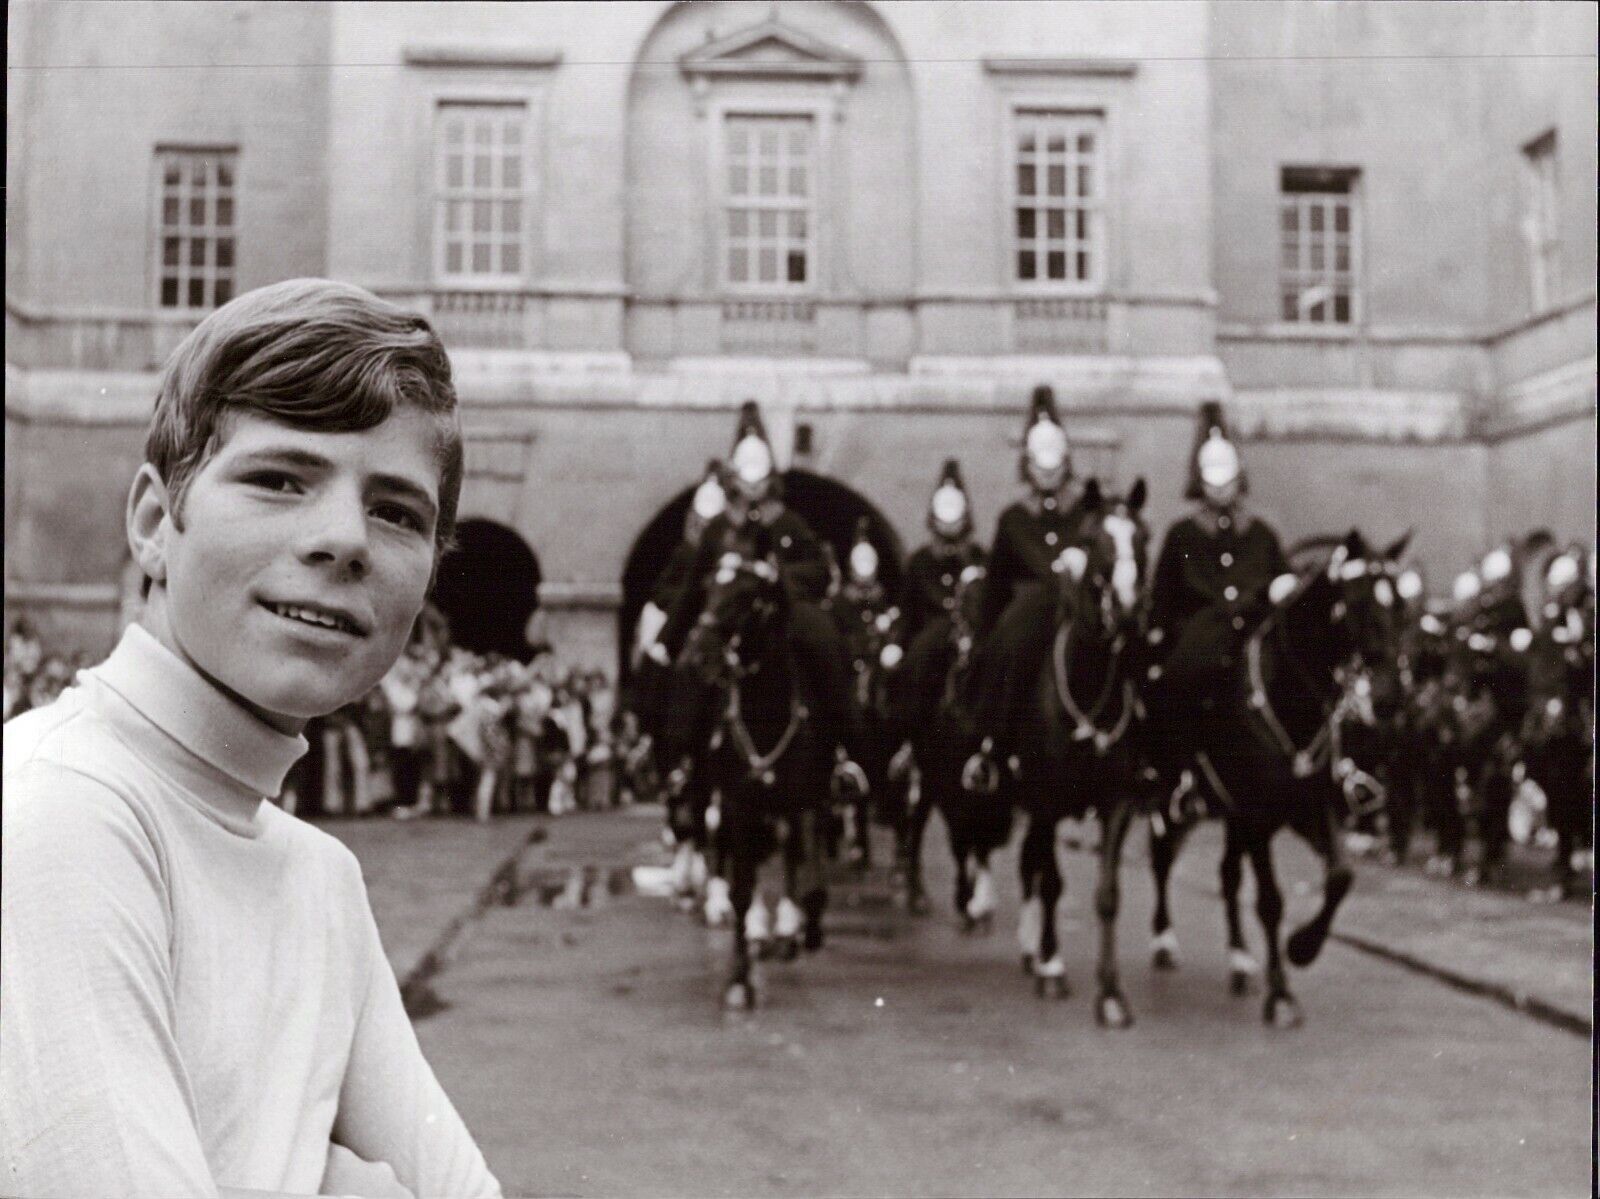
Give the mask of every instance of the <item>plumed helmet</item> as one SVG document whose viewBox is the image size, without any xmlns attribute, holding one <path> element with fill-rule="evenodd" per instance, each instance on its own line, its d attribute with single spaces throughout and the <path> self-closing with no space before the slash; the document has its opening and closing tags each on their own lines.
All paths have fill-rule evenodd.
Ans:
<svg viewBox="0 0 1600 1199">
<path fill-rule="evenodd" d="M 952 458 L 945 460 L 930 502 L 928 520 L 930 530 L 939 536 L 950 538 L 962 537 L 971 533 L 974 525 L 969 497 L 965 488 L 958 461 Z"/>
<path fill-rule="evenodd" d="M 1249 489 L 1240 453 L 1226 425 L 1220 403 L 1206 400 L 1200 407 L 1195 443 L 1191 452 L 1185 498 L 1198 499 L 1203 497 L 1205 484 L 1220 488 L 1237 479 L 1239 494 L 1245 494 Z"/>
<path fill-rule="evenodd" d="M 877 580 L 880 563 L 878 552 L 870 537 L 870 519 L 863 515 L 857 520 L 853 543 L 848 558 L 850 574 L 856 580 L 862 582 L 870 582 Z"/>
<path fill-rule="evenodd" d="M 710 459 L 700 482 L 693 492 L 686 522 L 686 537 L 695 538 L 708 522 L 714 519 L 726 509 L 727 497 L 722 464 L 717 459 Z"/>
<path fill-rule="evenodd" d="M 732 485 L 749 495 L 770 494 L 776 483 L 776 460 L 757 406 L 752 399 L 741 406 L 729 464 Z"/>
<path fill-rule="evenodd" d="M 1028 469 L 1030 462 L 1045 472 L 1063 468 L 1063 477 L 1071 477 L 1070 449 L 1067 436 L 1058 413 L 1052 389 L 1045 383 L 1035 387 L 1031 395 L 1028 415 L 1023 435 L 1020 469 L 1024 481 L 1028 480 Z"/>
</svg>

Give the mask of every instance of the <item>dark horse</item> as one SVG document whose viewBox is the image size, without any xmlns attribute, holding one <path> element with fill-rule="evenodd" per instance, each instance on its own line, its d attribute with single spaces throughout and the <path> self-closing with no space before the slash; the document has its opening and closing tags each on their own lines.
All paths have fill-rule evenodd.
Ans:
<svg viewBox="0 0 1600 1199">
<path fill-rule="evenodd" d="M 974 660 L 974 630 L 982 587 L 983 569 L 971 566 L 958 583 L 950 615 L 930 622 L 920 635 L 910 659 L 916 663 L 916 677 L 905 680 L 909 709 L 905 718 L 917 770 L 903 826 L 902 845 L 908 906 L 914 911 L 926 910 L 921 867 L 922 832 L 932 811 L 941 813 L 956 866 L 954 907 L 966 931 L 989 926 L 994 908 L 994 889 L 989 863 L 991 855 L 1008 841 L 1013 820 L 1010 805 L 994 794 L 973 794 L 962 786 L 963 765 L 982 740 L 973 722 L 970 693 Z"/>
<path fill-rule="evenodd" d="M 721 714 L 700 766 L 721 798 L 718 834 L 732 902 L 733 954 L 723 1004 L 732 1009 L 750 1008 L 756 1003 L 746 925 L 760 866 L 775 849 L 782 849 L 785 885 L 777 923 L 780 939 L 785 935 L 785 905 L 798 900 L 806 950 L 822 946 L 827 893 L 822 861 L 821 827 L 829 794 L 830 758 L 811 714 L 815 709 L 793 655 L 790 638 L 791 605 L 765 530 L 758 530 L 740 550 L 724 554 L 712 581 L 703 613 L 685 645 L 682 658 L 720 695 Z"/>
<path fill-rule="evenodd" d="M 1149 536 L 1141 511 L 1147 495 L 1140 478 L 1126 497 L 1103 496 L 1097 483 L 1090 479 L 1082 503 L 1084 518 L 1077 541 L 1058 558 L 1059 595 L 1055 608 L 1055 635 L 1038 680 L 1030 720 L 1020 740 L 1020 773 L 1010 789 L 1028 821 L 1019 861 L 1024 902 L 1019 930 L 1024 966 L 1033 976 L 1041 996 L 1064 997 L 1068 991 L 1056 926 L 1056 907 L 1065 887 L 1054 845 L 1059 822 L 1097 812 L 1102 827 L 1096 905 L 1100 929 L 1096 1018 L 1105 1027 L 1124 1027 L 1132 1022 L 1131 1010 L 1121 991 L 1115 951 L 1115 923 L 1120 901 L 1118 879 L 1123 842 L 1145 792 L 1130 732 L 1138 715 L 1137 665 Z"/>
<path fill-rule="evenodd" d="M 1235 994 L 1246 994 L 1255 965 L 1246 950 L 1237 907 L 1244 860 L 1249 860 L 1256 880 L 1256 909 L 1266 938 L 1266 994 L 1262 1018 L 1277 1027 L 1301 1024 L 1302 1013 L 1288 986 L 1279 935 L 1285 902 L 1273 867 L 1271 841 L 1280 828 L 1292 828 L 1324 861 L 1323 895 L 1318 912 L 1287 939 L 1287 958 L 1295 966 L 1306 967 L 1320 954 L 1338 908 L 1354 883 L 1338 834 L 1347 805 L 1333 758 L 1334 724 L 1350 666 L 1363 660 L 1377 661 L 1392 645 L 1393 565 L 1409 537 L 1374 555 L 1354 530 L 1331 553 L 1262 596 L 1258 616 L 1226 688 L 1209 718 L 1190 727 L 1196 783 L 1206 791 L 1209 810 L 1223 815 L 1226 833 L 1221 875 L 1230 953 L 1230 984 Z M 1176 962 L 1167 898 L 1171 867 L 1191 824 L 1152 820 L 1151 858 L 1156 880 L 1156 966 L 1167 969 Z"/>
</svg>

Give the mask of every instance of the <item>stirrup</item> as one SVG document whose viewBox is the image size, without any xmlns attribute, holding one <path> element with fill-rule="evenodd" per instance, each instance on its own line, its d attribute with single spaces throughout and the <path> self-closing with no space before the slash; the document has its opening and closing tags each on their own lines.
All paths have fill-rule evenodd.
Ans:
<svg viewBox="0 0 1600 1199">
<path fill-rule="evenodd" d="M 968 759 L 963 768 L 961 779 L 963 789 L 972 794 L 981 795 L 993 795 L 1000 787 L 1000 768 L 994 757 L 992 740 L 986 738 L 975 753 Z"/>
</svg>

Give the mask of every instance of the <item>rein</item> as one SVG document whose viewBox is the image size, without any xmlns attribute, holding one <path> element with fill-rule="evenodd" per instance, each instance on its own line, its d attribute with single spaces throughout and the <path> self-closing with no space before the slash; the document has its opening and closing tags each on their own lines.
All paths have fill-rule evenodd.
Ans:
<svg viewBox="0 0 1600 1199">
<path fill-rule="evenodd" d="M 758 781 L 767 788 L 776 784 L 775 768 L 790 748 L 808 716 L 808 711 L 799 698 L 797 690 L 791 687 L 789 720 L 784 731 L 772 749 L 765 754 L 760 753 L 743 719 L 738 678 L 730 684 L 725 720 L 735 749 L 743 759 L 748 772 L 747 779 Z"/>
<path fill-rule="evenodd" d="M 1056 691 L 1066 714 L 1074 723 L 1072 741 L 1092 741 L 1097 755 L 1103 756 L 1124 736 L 1131 723 L 1135 708 L 1134 688 L 1130 679 L 1123 679 L 1123 701 L 1120 715 L 1114 726 L 1108 729 L 1096 724 L 1095 720 L 1103 714 L 1115 688 L 1120 657 L 1125 644 L 1125 638 L 1119 633 L 1110 648 L 1105 686 L 1087 714 L 1072 696 L 1068 677 L 1067 652 L 1075 622 L 1069 618 L 1062 626 L 1055 639 L 1052 660 Z"/>
</svg>

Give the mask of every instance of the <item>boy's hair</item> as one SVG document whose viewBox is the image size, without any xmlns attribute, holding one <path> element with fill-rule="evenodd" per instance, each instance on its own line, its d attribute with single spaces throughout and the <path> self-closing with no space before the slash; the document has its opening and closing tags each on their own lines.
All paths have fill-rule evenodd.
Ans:
<svg viewBox="0 0 1600 1199">
<path fill-rule="evenodd" d="M 438 433 L 439 509 L 434 541 L 440 555 L 451 545 L 463 472 L 463 450 L 450 363 L 440 339 L 424 317 L 401 309 L 354 285 L 303 277 L 248 291 L 206 317 L 180 344 L 165 364 L 144 452 L 170 492 L 174 521 L 180 521 L 183 496 L 196 473 L 218 448 L 230 414 L 250 413 L 303 429 L 333 432 L 363 431 L 378 426 L 399 406 L 412 405 L 434 415 Z"/>
</svg>

